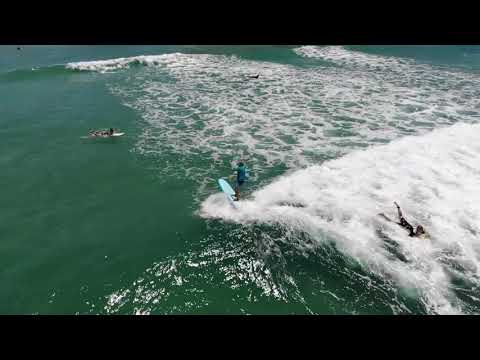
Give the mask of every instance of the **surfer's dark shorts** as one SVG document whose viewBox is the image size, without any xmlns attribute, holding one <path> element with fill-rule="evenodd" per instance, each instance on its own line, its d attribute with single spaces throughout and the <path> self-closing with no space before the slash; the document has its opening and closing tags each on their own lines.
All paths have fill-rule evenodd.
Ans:
<svg viewBox="0 0 480 360">
<path fill-rule="evenodd" d="M 245 180 L 238 180 L 237 178 L 237 186 L 241 187 L 239 186 L 243 185 L 244 181 Z"/>
</svg>

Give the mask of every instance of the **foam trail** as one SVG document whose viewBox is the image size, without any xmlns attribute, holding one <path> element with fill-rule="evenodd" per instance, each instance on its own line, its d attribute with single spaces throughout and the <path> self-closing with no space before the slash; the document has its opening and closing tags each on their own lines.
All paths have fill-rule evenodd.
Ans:
<svg viewBox="0 0 480 360">
<path fill-rule="evenodd" d="M 478 242 L 480 231 L 480 196 L 478 189 L 480 182 L 480 124 L 457 124 L 451 127 L 434 131 L 424 136 L 402 138 L 389 144 L 354 152 L 339 159 L 326 162 L 319 166 L 312 166 L 281 178 L 253 193 L 250 200 L 241 201 L 238 211 L 233 210 L 219 193 L 212 195 L 201 204 L 200 216 L 218 218 L 237 223 L 268 223 L 308 233 L 320 245 L 326 241 L 333 242 L 342 253 L 358 261 L 371 272 L 392 280 L 402 289 L 413 292 L 424 304 L 427 311 L 434 313 L 457 313 L 468 307 L 455 294 L 452 278 L 458 278 L 478 288 L 480 272 L 480 246 Z M 422 223 L 431 236 L 430 240 L 409 238 L 403 229 L 378 217 L 378 212 L 384 212 L 392 218 L 396 216 L 393 201 L 399 202 L 407 218 L 414 224 Z M 406 261 L 401 261 L 389 252 L 382 237 L 390 239 L 400 245 L 400 250 Z M 284 206 L 289 203 L 303 205 L 303 207 Z"/>
</svg>

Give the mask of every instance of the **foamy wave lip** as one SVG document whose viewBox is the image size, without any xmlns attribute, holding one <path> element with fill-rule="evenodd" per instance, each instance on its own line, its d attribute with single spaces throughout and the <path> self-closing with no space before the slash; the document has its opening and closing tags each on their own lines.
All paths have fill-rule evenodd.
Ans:
<svg viewBox="0 0 480 360">
<path fill-rule="evenodd" d="M 94 71 L 102 73 L 106 73 L 128 68 L 133 64 L 140 64 L 150 66 L 165 64 L 169 63 L 172 60 L 179 54 L 175 53 L 174 54 L 152 55 L 144 55 L 132 57 L 93 61 L 79 62 L 69 63 L 65 66 L 69 69 L 84 71 Z"/>
<path fill-rule="evenodd" d="M 238 210 L 234 210 L 220 194 L 213 194 L 201 204 L 199 214 L 204 217 L 220 218 L 241 224 L 256 223 L 276 224 L 306 232 L 321 243 L 326 240 L 335 242 L 337 249 L 358 261 L 371 272 L 394 280 L 402 289 L 415 289 L 428 312 L 437 313 L 458 313 L 462 311 L 462 302 L 452 291 L 451 276 L 458 277 L 478 288 L 480 284 L 480 248 L 478 242 L 480 211 L 480 196 L 478 190 L 480 182 L 480 125 L 458 124 L 448 128 L 434 131 L 424 136 L 408 137 L 383 145 L 352 153 L 342 158 L 330 161 L 321 166 L 313 166 L 281 178 L 255 192 L 252 197 L 239 203 Z M 396 216 L 393 201 L 399 202 L 407 219 L 415 225 L 422 223 L 431 236 L 431 240 L 411 239 L 399 226 L 381 220 L 376 214 L 383 212 L 394 220 Z M 379 231 L 399 245 L 399 250 L 406 260 L 402 261 L 388 250 L 384 241 L 379 235 Z M 287 203 L 302 203 L 305 207 L 293 207 L 281 205 Z"/>
<path fill-rule="evenodd" d="M 383 69 L 390 68 L 390 69 L 407 66 L 415 64 L 413 60 L 399 58 L 397 57 L 391 57 L 374 55 L 348 50 L 341 46 L 327 46 L 323 47 L 311 46 L 304 46 L 294 49 L 294 52 L 301 56 L 312 58 L 317 58 L 336 63 L 367 67 L 378 69 L 382 68 Z"/>
</svg>

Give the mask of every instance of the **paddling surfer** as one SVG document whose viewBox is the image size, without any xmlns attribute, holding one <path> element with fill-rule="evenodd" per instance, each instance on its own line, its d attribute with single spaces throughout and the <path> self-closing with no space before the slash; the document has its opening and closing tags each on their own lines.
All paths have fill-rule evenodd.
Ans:
<svg viewBox="0 0 480 360">
<path fill-rule="evenodd" d="M 240 161 L 237 166 L 234 170 L 236 173 L 235 197 L 234 201 L 239 201 L 240 199 L 240 188 L 246 180 L 247 178 L 246 167 L 243 162 Z"/>
<path fill-rule="evenodd" d="M 412 237 L 421 237 L 426 236 L 426 233 L 422 225 L 417 226 L 415 232 L 413 226 L 405 219 L 399 206 L 395 201 L 394 203 L 397 208 L 399 220 L 399 222 L 396 222 L 387 217 L 385 214 L 381 213 L 380 216 L 384 217 L 387 221 L 394 222 L 401 226 L 409 231 L 409 236 Z"/>
</svg>

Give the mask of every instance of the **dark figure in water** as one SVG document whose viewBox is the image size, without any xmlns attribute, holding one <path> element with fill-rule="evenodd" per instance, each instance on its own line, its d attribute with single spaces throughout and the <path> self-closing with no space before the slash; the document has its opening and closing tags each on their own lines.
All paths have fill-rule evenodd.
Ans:
<svg viewBox="0 0 480 360">
<path fill-rule="evenodd" d="M 89 132 L 89 135 L 93 137 L 98 137 L 98 136 L 102 137 L 111 136 L 114 134 L 114 130 L 115 129 L 111 128 L 108 130 L 94 130 Z"/>
<path fill-rule="evenodd" d="M 409 236 L 412 237 L 419 237 L 423 235 L 427 235 L 424 229 L 421 225 L 419 225 L 417 227 L 415 232 L 414 229 L 412 225 L 406 221 L 406 220 L 403 216 L 403 215 L 399 206 L 395 201 L 394 203 L 397 208 L 399 218 L 399 222 L 396 224 L 398 224 L 403 227 L 409 231 Z M 394 222 L 384 214 L 382 213 L 383 214 L 379 214 L 387 220 Z"/>
<path fill-rule="evenodd" d="M 259 74 L 255 75 L 248 76 L 250 77 L 248 78 L 257 79 L 259 78 Z"/>
</svg>

